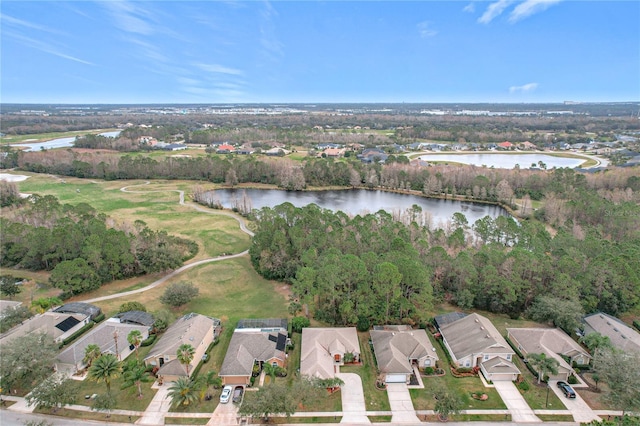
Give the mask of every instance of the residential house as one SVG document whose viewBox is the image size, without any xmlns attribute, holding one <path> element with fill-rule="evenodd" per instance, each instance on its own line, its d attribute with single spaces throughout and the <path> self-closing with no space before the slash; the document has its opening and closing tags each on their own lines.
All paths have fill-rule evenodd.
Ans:
<svg viewBox="0 0 640 426">
<path fill-rule="evenodd" d="M 179 143 L 173 143 L 169 144 L 166 144 L 162 145 L 161 149 L 169 151 L 173 151 L 186 150 L 187 146 L 183 144 Z M 160 144 L 157 145 L 160 146 Z"/>
<path fill-rule="evenodd" d="M 287 328 L 285 319 L 269 319 L 267 320 L 241 320 L 234 331 L 221 368 L 219 373 L 224 385 L 250 385 L 253 370 L 256 364 L 260 369 L 265 362 L 274 366 L 284 367 L 286 360 Z"/>
<path fill-rule="evenodd" d="M 383 377 L 386 383 L 409 383 L 415 367 L 422 368 L 431 367 L 435 368 L 438 357 L 434 348 L 425 330 L 421 329 L 414 330 L 407 326 L 393 326 L 375 327 L 370 332 L 379 371 Z"/>
<path fill-rule="evenodd" d="M 615 348 L 627 352 L 640 352 L 640 333 L 627 325 L 617 318 L 601 312 L 588 315 L 583 318 L 584 328 L 584 334 L 586 335 L 597 332 L 604 336 L 608 337 Z"/>
<path fill-rule="evenodd" d="M 226 143 L 224 144 L 219 145 L 216 151 L 217 154 L 227 154 L 235 152 L 235 148 L 231 145 Z"/>
<path fill-rule="evenodd" d="M 102 354 L 112 354 L 121 360 L 126 359 L 135 349 L 128 341 L 128 337 L 132 330 L 138 330 L 141 334 L 143 339 L 147 339 L 149 334 L 149 328 L 145 326 L 121 323 L 118 319 L 112 318 L 105 321 L 92 329 L 61 352 L 56 358 L 55 363 L 55 367 L 57 371 L 73 374 L 82 371 L 88 364 L 84 361 L 86 348 L 92 344 L 98 345 Z"/>
<path fill-rule="evenodd" d="M 169 327 L 144 359 L 145 364 L 160 368 L 157 372 L 158 376 L 162 376 L 165 381 L 174 381 L 181 377 L 191 375 L 195 368 L 202 359 L 209 347 L 218 336 L 221 330 L 220 320 L 195 313 L 190 313 L 179 319 Z M 177 355 L 178 349 L 182 344 L 190 344 L 195 350 L 194 357 L 189 364 L 188 375 L 186 366 L 179 362 Z"/>
<path fill-rule="evenodd" d="M 69 337 L 79 330 L 91 321 L 89 316 L 85 314 L 68 314 L 48 311 L 44 313 L 36 315 L 25 321 L 20 325 L 13 328 L 3 335 L 0 339 L 0 347 L 15 339 L 31 333 L 44 333 L 51 337 L 57 343 L 61 343 L 65 338 Z"/>
<path fill-rule="evenodd" d="M 497 146 L 498 148 L 506 150 L 509 150 L 514 148 L 514 144 L 508 141 L 504 141 L 506 142 L 498 143 Z"/>
<path fill-rule="evenodd" d="M 323 151 L 321 155 L 324 154 L 325 157 L 330 158 L 336 158 L 344 156 L 344 154 L 346 150 L 345 148 L 328 148 Z"/>
<path fill-rule="evenodd" d="M 317 377 L 323 379 L 333 378 L 339 370 L 339 366 L 344 365 L 345 354 L 349 353 L 353 356 L 353 360 L 357 362 L 360 358 L 360 348 L 356 329 L 353 327 L 345 327 L 341 328 L 302 328 L 301 356 L 300 371 L 301 375 L 311 377 Z"/>
<path fill-rule="evenodd" d="M 512 362 L 515 353 L 490 320 L 476 313 L 472 313 L 454 321 L 438 326 L 445 345 L 454 363 L 461 367 L 473 368 L 478 367 L 485 377 L 490 381 L 507 380 L 515 380 L 520 372 Z M 502 358 L 500 362 L 496 361 L 488 362 L 497 357 Z"/>
<path fill-rule="evenodd" d="M 551 374 L 549 379 L 556 380 L 568 380 L 568 378 L 574 371 L 571 365 L 572 363 L 583 364 L 588 364 L 591 359 L 591 357 L 581 346 L 565 333 L 559 329 L 555 328 L 507 328 L 507 335 L 511 342 L 522 354 L 526 359 L 529 354 L 543 354 L 558 361 L 558 374 L 555 375 Z"/>
<path fill-rule="evenodd" d="M 372 163 L 376 162 L 383 163 L 389 157 L 386 153 L 380 149 L 376 148 L 369 148 L 371 149 L 366 149 L 362 151 L 362 153 L 357 156 L 362 162 L 368 163 Z"/>
<path fill-rule="evenodd" d="M 519 145 L 520 149 L 525 150 L 536 150 L 537 148 L 538 147 L 534 144 L 528 141 L 524 141 L 526 142 L 523 142 Z"/>
<path fill-rule="evenodd" d="M 16 301 L 0 300 L 0 319 L 4 318 L 5 312 L 5 311 L 14 309 L 21 305 L 23 303 Z"/>
</svg>

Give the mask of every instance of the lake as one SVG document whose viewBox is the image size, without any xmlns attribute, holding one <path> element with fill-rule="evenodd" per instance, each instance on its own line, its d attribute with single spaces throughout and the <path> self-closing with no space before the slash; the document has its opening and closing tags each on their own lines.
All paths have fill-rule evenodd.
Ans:
<svg viewBox="0 0 640 426">
<path fill-rule="evenodd" d="M 487 204 L 419 197 L 415 195 L 401 194 L 375 190 L 354 189 L 318 191 L 296 191 L 248 189 L 219 189 L 212 192 L 216 201 L 226 208 L 233 208 L 237 200 L 241 200 L 244 192 L 251 201 L 251 208 L 273 207 L 282 203 L 289 202 L 297 207 L 302 207 L 313 203 L 322 208 L 338 211 L 342 211 L 350 215 L 373 213 L 383 209 L 391 214 L 399 213 L 416 205 L 420 206 L 424 212 L 428 212 L 428 223 L 439 228 L 451 219 L 454 213 L 459 212 L 465 215 L 470 224 L 487 215 L 493 218 L 503 215 L 510 215 L 501 207 Z"/>
<path fill-rule="evenodd" d="M 539 160 L 546 164 L 546 169 L 559 168 L 574 168 L 578 167 L 587 159 L 559 157 L 546 154 L 536 153 L 508 154 L 494 153 L 476 153 L 472 154 L 433 154 L 421 155 L 419 158 L 424 161 L 450 162 L 454 162 L 480 166 L 511 169 L 515 168 L 516 164 L 523 169 L 527 169 L 531 167 L 532 163 L 538 164 Z"/>
<path fill-rule="evenodd" d="M 29 152 L 52 149 L 59 148 L 66 148 L 73 147 L 76 137 L 63 137 L 39 143 L 30 143 L 16 144 L 13 146 L 20 147 L 26 147 L 25 152 Z M 99 135 L 107 137 L 117 137 L 121 131 L 112 131 L 108 132 L 100 133 Z"/>
</svg>

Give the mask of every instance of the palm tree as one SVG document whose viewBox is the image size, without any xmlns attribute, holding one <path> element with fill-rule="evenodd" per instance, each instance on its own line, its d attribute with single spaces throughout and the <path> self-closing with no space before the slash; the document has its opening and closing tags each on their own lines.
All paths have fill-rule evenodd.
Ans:
<svg viewBox="0 0 640 426">
<path fill-rule="evenodd" d="M 136 360 L 133 360 L 125 366 L 123 375 L 124 381 L 122 389 L 135 385 L 137 386 L 139 400 L 143 396 L 141 387 L 142 383 L 150 382 L 152 380 L 150 374 L 146 370 L 145 366 L 141 364 Z"/>
<path fill-rule="evenodd" d="M 133 329 L 127 336 L 128 343 L 134 346 L 136 353 L 136 359 L 139 359 L 139 354 L 138 350 L 143 340 L 143 338 L 142 333 L 138 330 Z"/>
<path fill-rule="evenodd" d="M 208 398 L 210 398 L 210 394 L 208 392 L 210 387 L 219 388 L 222 386 L 222 380 L 217 374 L 214 370 L 210 370 L 206 375 L 203 382 L 204 384 L 203 390 L 201 394 L 201 399 L 206 392 Z"/>
<path fill-rule="evenodd" d="M 527 358 L 529 363 L 538 371 L 538 385 L 540 383 L 546 373 L 558 374 L 558 369 L 559 363 L 556 359 L 552 358 L 547 358 L 545 354 L 542 353 L 538 354 L 529 354 Z"/>
<path fill-rule="evenodd" d="M 195 353 L 195 349 L 189 344 L 181 344 L 177 351 L 177 358 L 181 364 L 185 365 L 187 376 L 189 376 L 189 368 L 190 364 L 194 357 Z"/>
<path fill-rule="evenodd" d="M 270 379 L 270 383 L 275 383 L 275 380 L 278 366 L 267 363 L 263 363 L 263 369 L 266 375 L 270 376 L 271 380 Z"/>
<path fill-rule="evenodd" d="M 121 370 L 121 365 L 115 355 L 111 354 L 103 354 L 93 362 L 88 371 L 88 377 L 94 381 L 104 381 L 106 385 L 108 394 L 110 391 L 111 378 L 112 379 L 119 377 Z"/>
<path fill-rule="evenodd" d="M 85 355 L 83 359 L 83 362 L 89 367 L 92 365 L 93 361 L 100 357 L 102 354 L 99 345 L 95 344 L 89 344 L 85 349 Z"/>
<path fill-rule="evenodd" d="M 200 380 L 187 377 L 179 377 L 169 388 L 168 396 L 172 399 L 172 404 L 179 406 L 187 406 L 194 402 L 198 401 L 201 387 L 202 387 L 202 383 Z"/>
</svg>

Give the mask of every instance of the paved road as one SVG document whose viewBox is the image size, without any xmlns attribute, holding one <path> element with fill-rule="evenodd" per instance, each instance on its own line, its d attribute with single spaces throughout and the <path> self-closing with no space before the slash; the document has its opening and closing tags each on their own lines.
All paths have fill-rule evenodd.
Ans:
<svg viewBox="0 0 640 426">
<path fill-rule="evenodd" d="M 542 422 L 534 413 L 522 396 L 512 381 L 493 381 L 496 391 L 497 391 L 507 407 L 512 417 L 512 420 L 516 422 Z"/>
<path fill-rule="evenodd" d="M 387 386 L 387 393 L 392 413 L 392 417 L 391 424 L 398 424 L 417 423 L 419 420 L 416 414 L 410 395 L 409 391 L 405 383 L 389 383 Z"/>
</svg>

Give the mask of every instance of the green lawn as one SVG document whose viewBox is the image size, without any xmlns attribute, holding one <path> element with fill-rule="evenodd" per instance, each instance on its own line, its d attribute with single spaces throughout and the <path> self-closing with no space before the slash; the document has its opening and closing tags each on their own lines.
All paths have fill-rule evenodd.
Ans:
<svg viewBox="0 0 640 426">
<path fill-rule="evenodd" d="M 339 369 L 343 373 L 353 373 L 357 374 L 361 377 L 362 381 L 366 407 L 367 411 L 390 411 L 390 406 L 386 391 L 376 388 L 375 384 L 378 373 L 374 357 L 368 342 L 370 337 L 369 332 L 359 332 L 358 334 L 361 352 L 361 359 L 364 365 L 358 366 L 344 366 Z"/>
</svg>

